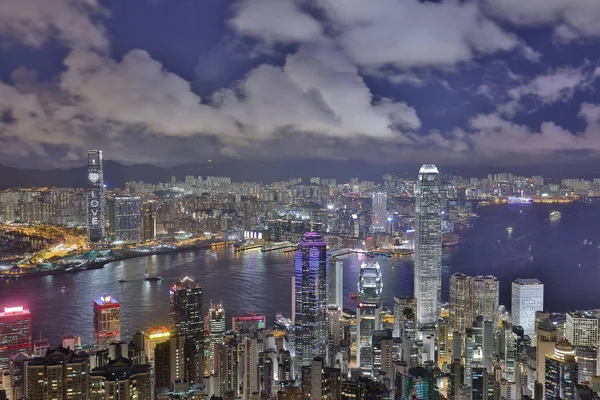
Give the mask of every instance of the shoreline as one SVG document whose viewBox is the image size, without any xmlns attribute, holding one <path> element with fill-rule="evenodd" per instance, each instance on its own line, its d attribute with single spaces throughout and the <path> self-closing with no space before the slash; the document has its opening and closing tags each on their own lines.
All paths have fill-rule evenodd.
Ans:
<svg viewBox="0 0 600 400">
<path fill-rule="evenodd" d="M 87 262 L 83 267 L 76 267 L 60 266 L 62 267 L 46 270 L 40 270 L 38 269 L 27 272 L 15 274 L 0 274 L 0 279 L 5 279 L 9 280 L 16 279 L 25 279 L 43 276 L 58 275 L 81 272 L 90 270 L 103 269 L 105 265 L 115 262 L 142 257 L 155 255 L 175 253 L 191 250 L 211 248 L 215 242 L 203 243 L 195 244 L 169 249 L 140 253 L 132 253 L 123 255 L 110 260 L 94 261 Z"/>
</svg>

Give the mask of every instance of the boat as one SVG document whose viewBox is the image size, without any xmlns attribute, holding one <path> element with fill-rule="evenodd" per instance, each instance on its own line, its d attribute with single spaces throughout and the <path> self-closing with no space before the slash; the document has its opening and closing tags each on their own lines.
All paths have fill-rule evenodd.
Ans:
<svg viewBox="0 0 600 400">
<path fill-rule="evenodd" d="M 285 329 L 289 329 L 292 325 L 292 323 L 291 319 L 283 317 L 284 316 L 280 313 L 276 313 L 274 321 L 274 326 L 277 328 Z"/>
<path fill-rule="evenodd" d="M 549 215 L 549 220 L 554 223 L 560 221 L 562 215 L 561 214 L 559 211 L 552 211 Z"/>
<path fill-rule="evenodd" d="M 512 233 L 513 229 L 511 226 L 507 227 L 506 229 L 509 234 Z"/>
<path fill-rule="evenodd" d="M 161 281 L 162 279 L 160 275 L 150 275 L 147 270 L 145 274 L 145 280 L 148 281 Z"/>
<path fill-rule="evenodd" d="M 533 202 L 533 199 L 529 197 L 508 197 L 507 202 L 511 204 L 529 204 Z"/>
</svg>

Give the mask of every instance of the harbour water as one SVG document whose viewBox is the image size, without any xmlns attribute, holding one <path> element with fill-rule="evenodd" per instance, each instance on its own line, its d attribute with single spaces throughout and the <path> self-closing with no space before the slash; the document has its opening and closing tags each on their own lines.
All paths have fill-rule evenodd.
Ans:
<svg viewBox="0 0 600 400">
<path fill-rule="evenodd" d="M 291 306 L 291 282 L 294 254 L 277 251 L 263 253 L 258 249 L 236 254 L 231 247 L 214 251 L 209 249 L 136 258 L 108 264 L 102 269 L 69 274 L 0 282 L 0 305 L 25 304 L 32 312 L 34 336 L 47 338 L 56 346 L 64 334 L 82 335 L 84 342 L 91 343 L 93 336 L 93 300 L 104 293 L 110 294 L 121 303 L 123 337 L 128 339 L 134 331 L 153 325 L 168 324 L 169 289 L 175 280 L 186 275 L 194 276 L 204 288 L 205 309 L 210 302 L 222 301 L 228 317 L 247 313 L 265 314 L 269 322 L 278 311 L 289 317 Z M 600 204 L 577 202 L 568 204 L 493 205 L 477 209 L 478 218 L 472 218 L 473 227 L 463 232 L 462 245 L 444 249 L 443 266 L 443 297 L 447 298 L 449 276 L 456 271 L 471 274 L 492 274 L 500 279 L 501 303 L 510 307 L 510 283 L 516 278 L 536 277 L 545 284 L 545 308 L 552 311 L 600 308 Z M 376 257 L 382 268 L 385 306 L 391 308 L 394 296 L 411 296 L 413 288 L 413 257 Z M 344 296 L 346 308 L 353 306 L 348 294 L 355 293 L 360 265 L 365 255 L 351 255 L 344 258 Z M 561 222 L 553 223 L 547 218 L 553 209 L 562 212 Z M 152 275 L 162 275 L 162 282 L 144 281 L 146 270 Z"/>
</svg>

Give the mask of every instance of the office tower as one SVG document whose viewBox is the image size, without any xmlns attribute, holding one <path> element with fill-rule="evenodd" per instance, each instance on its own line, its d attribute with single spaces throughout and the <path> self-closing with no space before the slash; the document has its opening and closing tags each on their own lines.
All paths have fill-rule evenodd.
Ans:
<svg viewBox="0 0 600 400">
<path fill-rule="evenodd" d="M 310 366 L 306 366 L 302 368 L 302 378 L 301 387 L 304 398 L 327 400 L 337 400 L 342 398 L 341 370 L 337 368 L 333 368 L 325 367 L 325 363 L 323 358 L 317 357 L 312 361 Z"/>
<path fill-rule="evenodd" d="M 394 327 L 393 336 L 396 338 L 404 337 L 404 333 L 407 333 L 407 329 L 409 330 L 408 335 L 413 338 L 415 337 L 413 329 L 417 313 L 417 302 L 415 298 L 411 297 L 394 297 Z"/>
<path fill-rule="evenodd" d="M 415 194 L 416 202 L 416 234 L 415 257 L 414 294 L 417 301 L 417 322 L 419 327 L 433 325 L 437 322 L 439 314 L 438 310 L 441 296 L 441 267 L 442 245 L 441 220 L 440 178 L 436 165 L 424 164 L 419 171 Z"/>
<path fill-rule="evenodd" d="M 598 347 L 599 341 L 599 330 L 600 320 L 596 316 L 589 312 L 583 311 L 571 311 L 566 314 L 565 335 L 566 337 L 573 346 L 581 346 Z"/>
<path fill-rule="evenodd" d="M 335 260 L 333 265 L 329 264 L 329 271 L 328 278 L 329 282 L 328 297 L 328 302 L 330 306 L 332 305 L 343 309 L 343 261 L 339 260 Z"/>
<path fill-rule="evenodd" d="M 9 364 L 9 379 L 10 379 L 8 391 L 8 398 L 13 399 L 23 399 L 25 395 L 25 369 L 31 358 L 24 353 L 17 353 L 11 357 Z"/>
<path fill-rule="evenodd" d="M 455 273 L 450 277 L 449 300 L 449 328 L 451 331 L 464 332 L 464 330 L 473 326 L 473 322 L 480 316 L 486 321 L 497 322 L 497 314 L 499 303 L 499 282 L 497 278 L 493 276 L 469 276 L 459 273 Z"/>
<path fill-rule="evenodd" d="M 22 352 L 30 352 L 32 348 L 31 317 L 30 311 L 22 306 L 16 306 L 12 307 L 4 307 L 4 312 L 0 312 L 0 371 L 8 368 L 10 359 L 12 355 Z"/>
<path fill-rule="evenodd" d="M 157 223 L 157 203 L 153 200 L 142 202 L 141 216 L 142 230 L 142 241 L 148 241 L 156 239 Z"/>
<path fill-rule="evenodd" d="M 386 210 L 387 198 L 387 194 L 384 192 L 374 192 L 372 195 L 372 232 L 385 232 L 387 224 L 387 214 Z"/>
<path fill-rule="evenodd" d="M 120 305 L 117 300 L 106 294 L 101 296 L 101 297 L 94 301 L 94 337 L 95 345 L 100 349 L 106 348 L 110 342 L 116 341 L 116 342 L 120 341 Z"/>
<path fill-rule="evenodd" d="M 235 335 L 227 335 L 222 343 L 218 343 L 215 347 L 215 354 L 216 374 L 219 380 L 219 390 L 221 397 L 227 392 L 234 392 L 237 396 L 239 391 L 238 378 L 238 344 Z"/>
<path fill-rule="evenodd" d="M 472 372 L 472 379 L 469 385 L 472 390 L 472 400 L 487 400 L 488 386 L 488 373 L 485 367 L 478 366 L 474 366 Z"/>
<path fill-rule="evenodd" d="M 146 358 L 151 365 L 154 361 L 155 349 L 157 345 L 163 343 L 168 342 L 171 335 L 169 329 L 164 326 L 159 327 L 150 327 L 145 330 L 143 334 L 143 339 L 144 343 L 143 347 L 145 352 Z"/>
<path fill-rule="evenodd" d="M 241 376 L 240 383 L 242 387 L 242 400 L 249 400 L 254 394 L 259 392 L 260 387 L 259 360 L 259 343 L 256 333 L 252 333 L 241 338 L 239 350 L 240 368 Z"/>
<path fill-rule="evenodd" d="M 110 400 L 114 399 L 127 400 L 151 399 L 153 391 L 152 388 L 151 365 L 147 364 L 134 364 L 132 360 L 122 357 L 110 361 L 106 366 L 97 368 L 90 372 L 90 395 L 89 400 Z"/>
<path fill-rule="evenodd" d="M 344 327 L 342 321 L 342 311 L 340 307 L 331 304 L 328 308 L 328 316 L 327 320 L 328 330 L 328 344 L 327 348 L 328 356 L 327 354 L 328 365 L 333 366 L 335 362 L 336 355 L 342 349 L 342 341 L 344 338 Z"/>
<path fill-rule="evenodd" d="M 114 202 L 114 224 L 115 241 L 130 243 L 141 242 L 142 237 L 141 198 L 137 197 L 115 197 Z"/>
<path fill-rule="evenodd" d="M 578 382 L 578 365 L 575 355 L 575 351 L 573 347 L 565 337 L 557 343 L 553 353 L 546 355 L 545 360 L 545 399 L 554 399 L 558 398 L 565 399 L 575 399 L 575 387 Z"/>
<path fill-rule="evenodd" d="M 186 382 L 190 384 L 199 382 L 198 374 L 199 372 L 199 355 L 196 349 L 196 344 L 193 339 L 187 337 L 183 336 L 171 336 L 168 341 L 156 345 L 154 357 L 155 383 L 155 388 L 170 388 L 176 382 Z"/>
<path fill-rule="evenodd" d="M 31 400 L 61 399 L 80 400 L 86 400 L 90 399 L 89 392 L 89 376 L 90 368 L 89 357 L 83 353 L 79 354 L 63 347 L 59 347 L 48 352 L 46 356 L 32 359 L 25 367 L 25 385 L 26 399 Z"/>
<path fill-rule="evenodd" d="M 373 261 L 365 261 L 361 266 L 358 285 L 358 297 L 357 314 L 356 318 L 357 324 L 356 332 L 357 337 L 356 352 L 357 367 L 361 369 L 363 373 L 371 375 L 373 372 L 373 357 L 372 336 L 374 332 L 381 329 L 382 294 L 383 286 L 381 271 L 379 264 Z"/>
<path fill-rule="evenodd" d="M 445 364 L 450 363 L 451 348 L 448 340 L 449 336 L 448 327 L 448 319 L 443 319 L 439 321 L 437 328 L 438 348 L 437 364 L 439 368 L 443 369 Z M 449 338 L 452 338 L 451 334 Z"/>
<path fill-rule="evenodd" d="M 234 332 L 249 331 L 255 331 L 265 329 L 266 325 L 266 317 L 263 315 L 249 315 L 245 316 L 232 316 L 232 329 Z"/>
<path fill-rule="evenodd" d="M 88 174 L 86 194 L 87 216 L 87 222 L 88 236 L 91 243 L 98 243 L 103 241 L 105 237 L 105 208 L 103 170 L 103 159 L 102 150 L 88 150 Z"/>
<path fill-rule="evenodd" d="M 593 347 L 583 346 L 574 346 L 575 350 L 575 354 L 578 365 L 578 381 L 577 383 L 581 384 L 585 382 L 591 383 L 593 377 L 597 375 L 597 349 Z"/>
<path fill-rule="evenodd" d="M 518 336 L 511 327 L 505 327 L 504 334 L 504 355 L 505 377 L 507 381 L 515 383 L 515 370 L 517 366 L 518 348 Z"/>
<path fill-rule="evenodd" d="M 296 361 L 295 365 L 297 370 L 304 366 L 308 366 L 315 357 L 326 357 L 327 329 L 326 319 L 327 315 L 327 264 L 326 245 L 320 234 L 312 232 L 306 232 L 299 244 L 295 259 L 295 341 Z"/>
<path fill-rule="evenodd" d="M 536 356 L 536 362 L 537 366 L 536 368 L 537 380 L 542 386 L 542 391 L 545 391 L 545 358 L 547 354 L 553 354 L 558 338 L 558 331 L 556 326 L 552 322 L 548 315 L 537 327 L 536 332 L 537 343 Z"/>
<path fill-rule="evenodd" d="M 215 348 L 217 344 L 222 343 L 225 333 L 225 310 L 221 304 L 212 305 L 212 303 L 208 313 L 209 320 L 210 340 L 210 346 L 209 353 L 211 364 L 211 373 L 215 373 L 216 366 L 215 359 Z"/>
<path fill-rule="evenodd" d="M 391 376 L 393 372 L 392 368 L 394 351 L 393 353 L 393 344 L 392 329 L 386 329 L 384 330 L 380 330 L 374 331 L 372 336 L 373 358 L 373 376 L 377 379 L 381 373 Z"/>
<path fill-rule="evenodd" d="M 517 325 L 523 327 L 524 333 L 533 338 L 535 333 L 535 319 L 536 311 L 543 311 L 543 306 L 544 286 L 538 279 L 527 279 L 519 278 L 512 282 L 512 307 L 511 312 L 513 325 Z"/>
<path fill-rule="evenodd" d="M 186 276 L 174 284 L 170 291 L 170 313 L 171 329 L 175 336 L 185 337 L 189 339 L 194 343 L 197 355 L 197 371 L 196 378 L 201 379 L 203 375 L 204 328 L 203 297 L 203 290 L 196 280 L 188 276 Z"/>
<path fill-rule="evenodd" d="M 397 398 L 402 399 L 435 399 L 439 398 L 439 394 L 436 383 L 436 375 L 432 368 L 415 367 L 410 369 L 406 372 L 397 374 L 395 383 L 396 387 Z"/>
</svg>

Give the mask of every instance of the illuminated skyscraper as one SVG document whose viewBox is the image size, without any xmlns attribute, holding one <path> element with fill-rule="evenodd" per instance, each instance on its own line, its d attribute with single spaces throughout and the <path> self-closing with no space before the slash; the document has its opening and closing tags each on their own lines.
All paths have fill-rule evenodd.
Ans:
<svg viewBox="0 0 600 400">
<path fill-rule="evenodd" d="M 156 228 L 157 218 L 157 205 L 156 201 L 147 201 L 142 204 L 142 211 L 141 215 L 142 221 L 142 241 L 154 240 L 156 238 L 156 234 L 157 226 Z"/>
<path fill-rule="evenodd" d="M 379 264 L 373 261 L 366 261 L 361 266 L 358 287 L 358 301 L 356 321 L 357 321 L 357 342 L 356 351 L 357 367 L 367 374 L 372 374 L 373 370 L 373 354 L 372 337 L 374 332 L 381 329 L 381 320 L 382 296 L 383 285 L 381 271 Z"/>
<path fill-rule="evenodd" d="M 215 359 L 215 349 L 218 344 L 223 343 L 225 332 L 225 310 L 221 304 L 212 305 L 212 303 L 208 313 L 209 320 L 210 338 L 210 346 L 209 353 L 211 364 L 211 373 L 215 373 L 216 366 Z"/>
<path fill-rule="evenodd" d="M 141 213 L 142 209 L 141 198 L 137 197 L 116 197 L 114 201 L 114 224 L 115 240 L 125 242 L 140 242 L 142 239 L 142 218 Z"/>
<path fill-rule="evenodd" d="M 432 164 L 424 164 L 419 171 L 415 194 L 416 200 L 416 233 L 415 256 L 414 291 L 417 302 L 417 321 L 420 327 L 435 324 L 438 319 L 438 311 L 441 295 L 441 269 L 442 247 L 441 215 L 440 180 L 438 169 Z"/>
<path fill-rule="evenodd" d="M 106 294 L 104 294 L 98 299 L 94 301 L 94 340 L 97 347 L 101 349 L 107 348 L 109 343 L 120 341 L 120 305 L 117 300 Z"/>
<path fill-rule="evenodd" d="M 300 370 L 302 366 L 310 366 L 314 357 L 326 357 L 327 329 L 327 264 L 326 245 L 319 233 L 307 232 L 299 244 L 299 248 L 296 254 L 295 261 L 295 335 L 296 369 Z"/>
<path fill-rule="evenodd" d="M 449 328 L 451 332 L 457 332 L 464 333 L 466 328 L 471 328 L 477 317 L 483 317 L 483 321 L 490 321 L 495 322 L 497 319 L 496 315 L 499 305 L 499 282 L 497 278 L 493 276 L 469 276 L 459 273 L 455 273 L 450 277 L 449 298 Z"/>
<path fill-rule="evenodd" d="M 386 206 L 387 200 L 387 194 L 384 192 L 374 192 L 372 195 L 372 232 L 386 232 L 387 218 Z"/>
<path fill-rule="evenodd" d="M 565 337 L 555 346 L 554 352 L 545 356 L 545 399 L 574 399 L 576 394 L 575 392 L 578 381 L 578 364 L 575 355 L 575 351 L 573 347 Z"/>
<path fill-rule="evenodd" d="M 88 235 L 90 242 L 95 243 L 101 242 L 105 237 L 105 209 L 103 170 L 103 161 L 102 150 L 88 150 L 88 172 L 86 200 L 87 210 L 87 223 Z"/>
<path fill-rule="evenodd" d="M 519 278 L 512 282 L 512 307 L 511 312 L 513 325 L 517 325 L 522 327 L 525 335 L 530 336 L 533 340 L 535 332 L 535 321 L 536 311 L 543 311 L 544 286 L 538 279 L 525 279 Z"/>
<path fill-rule="evenodd" d="M 0 372 L 8 367 L 11 356 L 20 352 L 31 352 L 32 348 L 31 317 L 30 311 L 22 306 L 15 306 L 13 307 L 4 307 L 4 312 L 0 312 Z"/>
<path fill-rule="evenodd" d="M 204 338 L 203 290 L 200 285 L 192 277 L 186 276 L 174 284 L 170 292 L 170 317 L 172 330 L 176 336 L 184 336 L 193 341 L 197 352 L 198 368 L 198 375 L 200 378 L 203 364 Z"/>
<path fill-rule="evenodd" d="M 600 330 L 600 319 L 590 312 L 582 311 L 571 311 L 566 314 L 565 335 L 566 337 L 573 346 L 577 346 L 598 347 Z"/>
<path fill-rule="evenodd" d="M 164 326 L 159 327 L 153 327 L 147 328 L 144 332 L 144 349 L 148 362 L 153 363 L 155 354 L 155 350 L 156 346 L 162 343 L 168 342 L 170 337 L 170 332 L 168 328 Z"/>
</svg>

